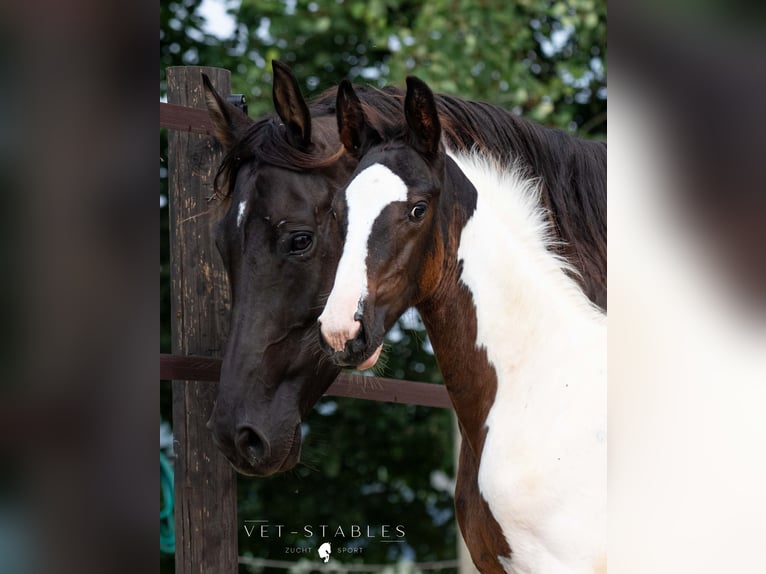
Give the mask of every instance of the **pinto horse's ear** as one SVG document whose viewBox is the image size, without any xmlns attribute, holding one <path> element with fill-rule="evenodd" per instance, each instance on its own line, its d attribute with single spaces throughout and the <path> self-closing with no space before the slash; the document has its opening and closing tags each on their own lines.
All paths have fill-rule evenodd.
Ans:
<svg viewBox="0 0 766 574">
<path fill-rule="evenodd" d="M 338 87 L 336 101 L 336 110 L 339 138 L 344 147 L 352 156 L 359 158 L 367 147 L 380 139 L 376 131 L 368 123 L 360 101 L 350 82 L 344 79 Z"/>
<path fill-rule="evenodd" d="M 420 152 L 429 155 L 434 155 L 438 151 L 441 134 L 441 128 L 434 96 L 429 87 L 421 80 L 414 76 L 410 76 L 406 78 L 407 90 L 405 101 L 405 115 L 410 131 L 411 142 L 414 148 Z"/>
<path fill-rule="evenodd" d="M 230 149 L 244 134 L 247 129 L 253 122 L 250 118 L 239 109 L 225 101 L 214 88 L 208 76 L 202 72 L 202 78 L 206 105 L 213 127 L 215 137 L 226 149 Z"/>
<path fill-rule="evenodd" d="M 308 107 L 301 93 L 298 82 L 290 68 L 277 60 L 273 60 L 272 64 L 274 76 L 273 83 L 273 101 L 276 112 L 287 128 L 288 141 L 295 147 L 306 149 L 311 144 L 311 119 Z"/>
</svg>

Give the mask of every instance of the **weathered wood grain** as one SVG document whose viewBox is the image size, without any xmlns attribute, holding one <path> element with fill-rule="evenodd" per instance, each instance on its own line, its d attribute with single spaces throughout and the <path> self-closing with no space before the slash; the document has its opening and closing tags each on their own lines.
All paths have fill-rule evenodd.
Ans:
<svg viewBox="0 0 766 574">
<path fill-rule="evenodd" d="M 216 252 L 212 234 L 214 217 L 209 213 L 210 207 L 206 199 L 213 194 L 213 180 L 223 152 L 213 138 L 188 131 L 171 130 L 168 136 L 171 279 L 173 326 L 173 350 L 175 354 L 220 357 L 227 332 L 229 290 L 225 272 Z M 235 472 L 215 446 L 205 425 L 213 405 L 215 386 L 198 380 L 186 382 L 178 380 L 173 382 L 173 418 L 175 461 L 176 533 L 176 572 L 180 574 L 232 574 L 238 571 Z M 228 94 L 230 90 L 230 72 L 217 68 L 174 67 L 167 69 L 168 100 L 171 105 L 205 109 L 201 72 L 206 72 L 219 93 Z"/>
</svg>

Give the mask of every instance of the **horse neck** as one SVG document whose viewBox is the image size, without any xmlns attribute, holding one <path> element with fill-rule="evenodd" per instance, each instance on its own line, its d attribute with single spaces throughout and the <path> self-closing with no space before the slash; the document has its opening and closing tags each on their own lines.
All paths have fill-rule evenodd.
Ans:
<svg viewBox="0 0 766 574">
<path fill-rule="evenodd" d="M 545 215 L 539 206 L 539 192 L 535 182 L 524 179 L 518 171 L 499 172 L 489 163 L 475 156 L 451 156 L 452 168 L 448 168 L 440 208 L 440 216 L 450 221 L 442 226 L 444 253 L 441 281 L 430 297 L 418 306 L 431 338 L 438 362 L 464 434 L 479 459 L 483 446 L 486 417 L 495 399 L 499 374 L 512 373 L 511 379 L 517 381 L 533 372 L 534 379 L 545 379 L 545 366 L 555 356 L 557 361 L 578 351 L 581 346 L 594 344 L 603 326 L 603 316 L 593 309 L 587 298 L 566 271 L 565 263 L 550 251 Z"/>
<path fill-rule="evenodd" d="M 565 256 L 577 266 L 580 275 L 576 279 L 594 303 L 606 308 L 606 143 L 580 139 L 557 129 L 543 126 L 519 117 L 499 107 L 484 103 L 468 102 L 449 96 L 438 96 L 444 127 L 444 139 L 449 147 L 467 153 L 475 149 L 499 162 L 507 163 L 519 159 L 542 181 L 541 200 L 549 211 L 564 242 L 554 248 L 559 254 Z"/>
</svg>

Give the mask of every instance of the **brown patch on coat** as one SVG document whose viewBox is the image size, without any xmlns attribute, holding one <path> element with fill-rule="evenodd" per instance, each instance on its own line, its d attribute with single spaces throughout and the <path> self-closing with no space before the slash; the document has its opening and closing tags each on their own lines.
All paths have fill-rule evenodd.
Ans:
<svg viewBox="0 0 766 574">
<path fill-rule="evenodd" d="M 511 557 L 511 549 L 478 486 L 478 472 L 486 434 L 485 421 L 495 399 L 497 388 L 497 376 L 484 350 L 476 347 L 477 322 L 471 294 L 460 281 L 461 267 L 457 260 L 458 238 L 468 216 L 458 205 L 453 208 L 447 241 L 438 241 L 434 254 L 428 258 L 421 287 L 427 297 L 418 307 L 435 348 L 439 350 L 438 363 L 458 418 L 463 439 L 461 447 L 455 497 L 456 516 L 467 547 L 476 566 L 483 574 L 505 572 L 497 557 Z"/>
</svg>

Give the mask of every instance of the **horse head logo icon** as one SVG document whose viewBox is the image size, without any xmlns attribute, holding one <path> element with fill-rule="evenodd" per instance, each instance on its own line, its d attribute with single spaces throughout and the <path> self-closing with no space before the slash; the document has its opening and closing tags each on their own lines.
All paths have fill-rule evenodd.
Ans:
<svg viewBox="0 0 766 574">
<path fill-rule="evenodd" d="M 332 553 L 331 546 L 330 542 L 323 542 L 318 549 L 318 553 L 320 558 L 322 559 L 324 563 L 328 562 L 330 558 L 330 554 Z"/>
</svg>

